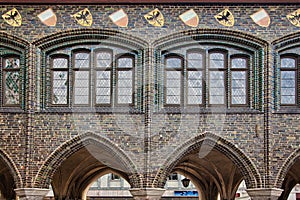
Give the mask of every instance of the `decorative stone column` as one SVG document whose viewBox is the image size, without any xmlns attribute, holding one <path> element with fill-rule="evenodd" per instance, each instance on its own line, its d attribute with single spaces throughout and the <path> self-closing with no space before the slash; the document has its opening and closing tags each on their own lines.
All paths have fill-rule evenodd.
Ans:
<svg viewBox="0 0 300 200">
<path fill-rule="evenodd" d="M 134 189 L 130 189 L 131 194 L 132 194 L 134 199 L 137 200 L 160 200 L 162 196 L 165 191 L 165 189 L 159 188 L 132 188 Z"/>
<path fill-rule="evenodd" d="M 256 188 L 254 189 L 248 189 L 246 190 L 248 194 L 251 198 L 251 200 L 278 200 L 278 199 L 281 194 L 283 190 L 278 188 Z"/>
<path fill-rule="evenodd" d="M 19 198 L 19 200 L 43 200 L 44 197 L 48 194 L 49 190 L 50 189 L 33 188 L 18 188 L 20 189 L 15 189 L 16 194 Z"/>
</svg>

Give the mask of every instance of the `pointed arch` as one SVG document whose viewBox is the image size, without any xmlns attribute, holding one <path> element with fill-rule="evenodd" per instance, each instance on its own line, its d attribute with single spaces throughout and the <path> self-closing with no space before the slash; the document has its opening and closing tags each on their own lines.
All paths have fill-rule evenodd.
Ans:
<svg viewBox="0 0 300 200">
<path fill-rule="evenodd" d="M 240 171 L 243 176 L 245 181 L 248 188 L 257 188 L 262 186 L 262 181 L 261 176 L 258 170 L 252 160 L 248 157 L 239 149 L 235 145 L 223 138 L 219 136 L 212 133 L 207 132 L 203 134 L 190 139 L 178 147 L 174 152 L 174 153 L 169 156 L 158 172 L 156 176 L 156 180 L 160 183 L 159 187 L 163 187 L 165 182 L 164 181 L 168 175 L 183 157 L 189 154 L 190 152 L 200 148 L 202 144 L 208 145 L 212 149 L 216 150 L 224 155 L 234 163 Z"/>
<path fill-rule="evenodd" d="M 0 174 L 2 182 L 3 181 L 1 185 L 1 190 L 3 190 L 4 194 L 3 194 L 5 198 L 14 198 L 14 189 L 19 188 L 21 188 L 23 185 L 22 177 L 16 165 L 10 157 L 4 150 L 0 149 L 0 166 L 5 167 L 0 169 Z M 3 172 L 6 174 L 2 174 Z"/>
<path fill-rule="evenodd" d="M 298 160 L 299 162 L 300 156 L 300 149 L 297 149 L 291 154 L 290 155 L 284 162 L 281 166 L 282 166 L 279 170 L 276 177 L 275 186 L 279 188 L 281 187 L 283 183 L 285 178 L 287 175 L 289 171 Z"/>
<path fill-rule="evenodd" d="M 70 140 L 65 142 L 61 145 L 53 152 L 51 154 L 46 160 L 38 172 L 36 176 L 33 184 L 37 187 L 47 188 L 50 184 L 52 178 L 56 171 L 60 167 L 64 160 L 68 159 L 68 158 L 81 150 L 85 149 L 85 150 L 90 152 L 89 145 L 93 145 L 97 147 L 100 151 L 110 155 L 111 159 L 115 160 L 119 165 L 119 169 L 116 170 L 120 173 L 125 172 L 128 176 L 132 175 L 137 174 L 136 167 L 132 160 L 129 158 L 125 152 L 108 139 L 96 134 L 88 132 L 81 135 L 79 135 Z M 93 156 L 93 152 L 89 153 Z M 109 164 L 108 162 L 103 164 Z"/>
</svg>

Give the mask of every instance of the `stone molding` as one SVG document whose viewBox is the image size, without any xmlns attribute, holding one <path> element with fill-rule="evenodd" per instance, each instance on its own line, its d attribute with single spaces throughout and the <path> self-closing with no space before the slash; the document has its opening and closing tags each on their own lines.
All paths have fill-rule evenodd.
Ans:
<svg viewBox="0 0 300 200">
<path fill-rule="evenodd" d="M 133 196 L 135 200 L 157 200 L 161 199 L 162 196 L 165 191 L 165 189 L 159 188 L 132 188 L 134 189 L 130 189 L 130 192 Z"/>
<path fill-rule="evenodd" d="M 280 196 L 283 191 L 282 189 L 276 188 L 256 188 L 252 189 L 248 189 L 246 190 L 248 194 L 251 198 L 253 200 L 277 200 L 279 196 Z"/>
<path fill-rule="evenodd" d="M 35 200 L 43 199 L 45 195 L 49 192 L 49 189 L 33 188 L 17 188 L 19 189 L 15 189 L 16 195 L 20 197 L 20 199 L 37 199 Z"/>
</svg>

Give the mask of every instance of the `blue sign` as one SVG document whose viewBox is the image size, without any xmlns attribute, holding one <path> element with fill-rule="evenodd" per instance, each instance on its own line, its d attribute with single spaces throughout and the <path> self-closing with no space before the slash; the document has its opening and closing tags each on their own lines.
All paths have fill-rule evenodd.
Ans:
<svg viewBox="0 0 300 200">
<path fill-rule="evenodd" d="M 174 195 L 177 196 L 189 196 L 198 197 L 198 192 L 196 191 L 174 191 Z"/>
</svg>

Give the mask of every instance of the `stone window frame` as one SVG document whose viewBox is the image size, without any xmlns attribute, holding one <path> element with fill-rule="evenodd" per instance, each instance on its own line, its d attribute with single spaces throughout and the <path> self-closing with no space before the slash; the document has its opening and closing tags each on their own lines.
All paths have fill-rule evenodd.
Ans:
<svg viewBox="0 0 300 200">
<path fill-rule="evenodd" d="M 45 56 L 45 64 L 47 68 L 45 72 L 46 76 L 46 92 L 47 88 L 51 90 L 46 96 L 46 107 L 45 111 L 51 112 L 53 111 L 68 112 L 68 110 L 73 112 L 76 111 L 85 111 L 97 109 L 96 111 L 113 112 L 112 108 L 117 112 L 129 111 L 130 110 L 135 110 L 135 89 L 136 75 L 136 68 L 138 60 L 138 52 L 132 51 L 127 51 L 121 54 L 114 46 L 110 48 L 109 46 L 93 45 L 77 45 L 70 48 L 59 49 L 50 53 Z M 74 53 L 81 52 L 84 51 L 90 51 L 90 78 L 89 105 L 78 105 L 74 104 L 74 71 L 78 70 L 74 68 Z M 104 51 L 111 52 L 113 59 L 110 70 L 111 72 L 111 100 L 110 104 L 96 104 L 96 90 L 95 86 L 96 82 L 96 71 L 101 70 L 96 68 L 96 54 L 100 51 Z M 61 105 L 52 103 L 52 91 L 53 81 L 51 76 L 47 75 L 53 68 L 51 62 L 52 58 L 59 58 L 62 57 L 68 58 L 68 91 L 67 104 L 63 104 Z M 133 82 L 132 91 L 133 89 L 132 98 L 132 103 L 128 104 L 118 104 L 117 101 L 117 63 L 119 58 L 129 58 L 133 60 L 132 72 L 133 76 L 132 77 Z M 105 110 L 98 110 L 98 108 L 102 108 Z"/>
<path fill-rule="evenodd" d="M 189 47 L 185 50 L 181 50 L 177 54 L 166 51 L 162 52 L 158 57 L 162 61 L 158 61 L 157 66 L 160 66 L 165 69 L 165 59 L 171 56 L 175 56 L 182 57 L 184 65 L 182 69 L 183 73 L 183 84 L 182 100 L 181 104 L 176 106 L 167 104 L 165 100 L 166 96 L 165 92 L 166 88 L 165 80 L 161 82 L 163 82 L 163 108 L 157 110 L 164 110 L 168 112 L 176 112 L 175 109 L 176 107 L 180 107 L 181 112 L 184 108 L 187 111 L 197 108 L 199 112 L 199 108 L 205 112 L 211 108 L 209 107 L 220 107 L 220 108 L 225 106 L 227 110 L 232 109 L 242 109 L 244 113 L 249 107 L 249 112 L 251 110 L 250 106 L 252 106 L 250 100 L 250 96 L 254 91 L 254 83 L 252 83 L 254 74 L 253 69 L 255 67 L 252 60 L 255 56 L 243 51 L 239 51 L 232 48 L 226 46 L 212 45 L 207 45 L 207 48 L 203 49 L 193 47 Z M 198 52 L 204 54 L 203 61 L 204 64 L 203 69 L 203 87 L 202 91 L 203 91 L 202 97 L 203 99 L 202 104 L 187 104 L 187 78 L 188 64 L 187 55 L 191 52 Z M 209 55 L 212 53 L 222 53 L 224 56 L 224 69 L 221 70 L 224 71 L 225 83 L 225 100 L 224 104 L 210 104 L 208 96 L 209 96 L 208 80 L 209 67 Z M 231 82 L 232 78 L 231 75 L 231 71 L 239 71 L 237 70 L 246 71 L 246 104 L 233 104 L 231 100 L 232 96 L 231 93 L 232 87 Z M 238 58 L 246 59 L 246 69 L 231 69 L 231 60 Z M 157 88 L 156 92 L 161 92 L 159 89 L 159 82 L 158 75 L 156 75 Z M 157 67 L 156 71 L 157 74 L 160 69 Z M 156 95 L 157 97 L 162 96 L 160 95 Z M 158 102 L 157 100 L 154 102 Z"/>
</svg>

